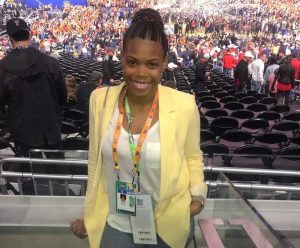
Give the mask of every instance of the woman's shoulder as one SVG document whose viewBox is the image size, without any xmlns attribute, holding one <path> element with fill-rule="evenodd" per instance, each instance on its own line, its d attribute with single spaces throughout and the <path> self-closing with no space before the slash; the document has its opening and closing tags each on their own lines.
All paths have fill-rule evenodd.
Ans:
<svg viewBox="0 0 300 248">
<path fill-rule="evenodd" d="M 90 102 L 92 105 L 96 105 L 96 106 L 100 104 L 105 105 L 105 103 L 115 98 L 120 92 L 123 87 L 123 84 L 120 85 L 111 87 L 104 87 L 96 89 L 92 92 L 90 98 Z"/>
<path fill-rule="evenodd" d="M 195 97 L 195 96 L 190 94 L 173 89 L 165 86 L 161 86 L 160 89 L 161 91 L 160 96 L 164 97 L 165 98 L 164 103 L 168 103 L 169 109 L 177 110 L 175 111 L 182 114 L 179 115 L 185 116 L 189 116 L 194 112 L 196 104 Z"/>
<path fill-rule="evenodd" d="M 169 88 L 171 87 L 163 86 L 161 85 L 160 87 L 163 94 L 168 94 L 175 98 L 176 100 L 176 102 L 189 101 L 195 101 L 195 96 L 188 93 L 183 92 L 175 89 Z"/>
</svg>

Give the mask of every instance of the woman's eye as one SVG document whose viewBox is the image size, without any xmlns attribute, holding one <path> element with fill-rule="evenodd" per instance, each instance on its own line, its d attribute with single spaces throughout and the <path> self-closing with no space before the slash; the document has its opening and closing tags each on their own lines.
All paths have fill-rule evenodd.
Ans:
<svg viewBox="0 0 300 248">
<path fill-rule="evenodd" d="M 129 66 L 133 66 L 137 64 L 136 63 L 135 61 L 127 61 L 127 62 Z"/>
<path fill-rule="evenodd" d="M 149 63 L 148 67 L 149 65 L 149 68 L 155 68 L 159 65 L 156 63 Z"/>
</svg>

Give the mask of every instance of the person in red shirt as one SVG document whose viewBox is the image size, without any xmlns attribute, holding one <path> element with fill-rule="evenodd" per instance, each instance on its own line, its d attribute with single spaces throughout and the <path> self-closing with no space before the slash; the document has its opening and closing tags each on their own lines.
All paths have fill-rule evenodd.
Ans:
<svg viewBox="0 0 300 248">
<path fill-rule="evenodd" d="M 300 80 L 300 58 L 298 58 L 294 56 L 292 57 L 294 57 L 291 62 L 291 65 L 294 67 L 295 71 L 295 80 Z"/>
<path fill-rule="evenodd" d="M 223 72 L 230 77 L 233 78 L 233 70 L 236 64 L 236 60 L 234 55 L 230 51 L 229 49 L 225 55 L 224 54 L 223 61 Z"/>
</svg>

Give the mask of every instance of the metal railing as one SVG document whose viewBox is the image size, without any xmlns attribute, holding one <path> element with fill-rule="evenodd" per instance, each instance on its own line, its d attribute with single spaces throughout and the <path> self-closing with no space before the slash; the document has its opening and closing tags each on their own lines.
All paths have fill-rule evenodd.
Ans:
<svg viewBox="0 0 300 248">
<path fill-rule="evenodd" d="M 49 191 L 53 193 L 53 189 L 52 180 L 57 180 L 64 181 L 66 188 L 68 188 L 68 184 L 75 181 L 80 182 L 85 182 L 89 179 L 87 175 L 59 174 L 45 174 L 29 172 L 16 172 L 4 170 L 3 166 L 9 163 L 36 163 L 35 166 L 44 165 L 50 165 L 59 164 L 77 166 L 87 166 L 88 162 L 87 160 L 57 159 L 24 158 L 23 158 L 12 157 L 8 158 L 5 158 L 0 161 L 0 187 L 4 189 L 8 178 L 17 178 L 17 182 L 20 190 L 20 194 L 23 194 L 22 185 L 22 180 L 27 178 L 36 180 L 41 179 L 45 179 L 49 180 Z M 217 173 L 219 172 L 235 174 L 243 174 L 277 176 L 285 176 L 300 177 L 300 171 L 276 170 L 259 169 L 247 168 L 237 168 L 221 167 L 207 166 L 204 168 L 205 172 L 210 172 Z M 282 191 L 300 192 L 300 186 L 280 185 L 259 184 L 249 183 L 233 183 L 236 188 L 243 189 L 263 190 Z M 221 182 L 213 181 L 206 181 L 207 184 L 211 186 L 215 186 Z M 7 192 L 7 189 L 2 191 Z"/>
</svg>

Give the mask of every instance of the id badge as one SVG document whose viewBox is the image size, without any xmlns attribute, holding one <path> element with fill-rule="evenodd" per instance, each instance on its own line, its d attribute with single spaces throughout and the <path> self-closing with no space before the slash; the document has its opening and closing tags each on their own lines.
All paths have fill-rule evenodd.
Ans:
<svg viewBox="0 0 300 248">
<path fill-rule="evenodd" d="M 126 182 L 116 181 L 116 212 L 119 213 L 133 215 L 137 214 L 136 213 L 136 197 L 134 192 L 134 188 L 132 184 Z"/>
<path fill-rule="evenodd" d="M 154 220 L 153 208 L 152 204 L 151 195 L 143 194 L 139 194 L 137 195 L 136 196 L 136 215 L 130 217 L 134 243 L 137 244 L 157 244 L 157 239 Z"/>
</svg>

